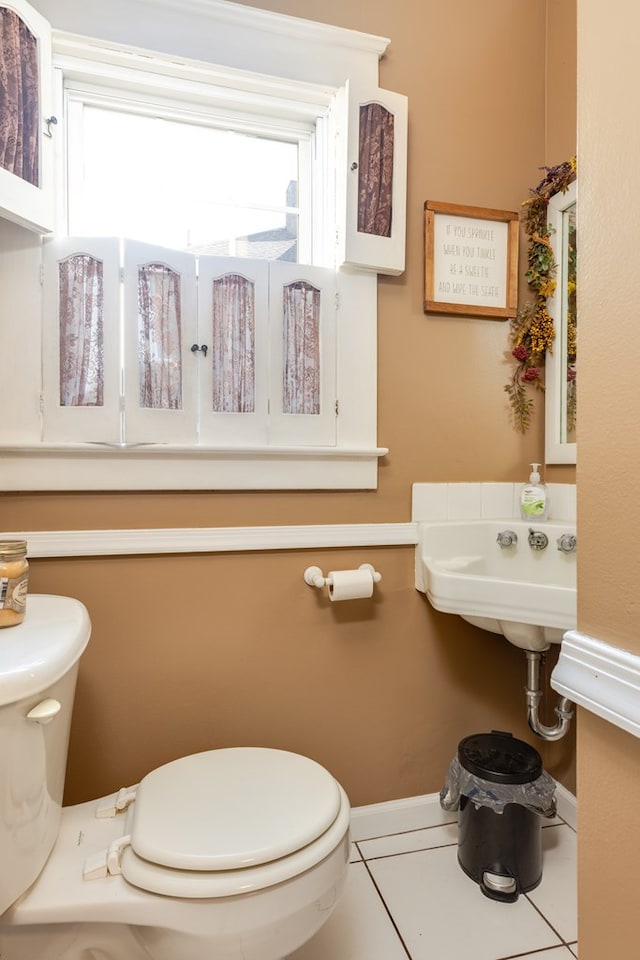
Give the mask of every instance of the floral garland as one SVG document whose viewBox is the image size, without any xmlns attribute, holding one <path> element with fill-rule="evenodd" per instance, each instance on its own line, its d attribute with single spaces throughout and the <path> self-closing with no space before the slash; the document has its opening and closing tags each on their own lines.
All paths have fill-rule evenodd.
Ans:
<svg viewBox="0 0 640 960">
<path fill-rule="evenodd" d="M 576 157 L 567 161 L 554 167 L 544 167 L 545 175 L 537 187 L 530 191 L 532 196 L 521 205 L 526 207 L 525 229 L 529 239 L 528 265 L 526 280 L 534 295 L 533 300 L 525 304 L 511 321 L 509 336 L 512 357 L 516 359 L 516 366 L 509 382 L 504 388 L 508 395 L 514 427 L 521 433 L 525 433 L 530 424 L 534 403 L 526 388 L 544 389 L 544 361 L 547 352 L 552 352 L 555 334 L 553 319 L 548 312 L 547 302 L 555 290 L 556 263 L 550 237 L 551 231 L 547 215 L 549 200 L 559 192 L 565 192 L 576 177 Z M 573 290 L 569 289 L 570 302 L 569 319 L 569 397 L 575 396 L 575 309 L 571 310 L 571 302 L 575 303 L 575 276 L 574 272 Z"/>
</svg>

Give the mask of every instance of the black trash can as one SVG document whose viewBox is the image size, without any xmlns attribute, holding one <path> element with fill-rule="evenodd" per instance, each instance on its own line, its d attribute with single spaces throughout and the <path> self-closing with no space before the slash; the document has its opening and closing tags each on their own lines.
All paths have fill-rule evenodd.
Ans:
<svg viewBox="0 0 640 960">
<path fill-rule="evenodd" d="M 458 746 L 458 761 L 464 769 L 484 783 L 484 790 L 468 797 L 461 787 L 459 809 L 458 861 L 465 873 L 480 885 L 482 893 L 492 899 L 510 902 L 516 901 L 520 893 L 531 890 L 539 884 L 542 876 L 542 847 L 541 816 L 555 813 L 555 799 L 552 811 L 539 809 L 533 805 L 514 802 L 491 804 L 492 795 L 504 798 L 509 795 L 509 786 L 492 790 L 492 784 L 509 785 L 531 784 L 543 775 L 542 758 L 532 746 L 508 733 L 494 731 L 488 734 L 477 734 L 463 739 Z M 513 797 L 519 797 L 523 791 L 516 787 Z"/>
</svg>

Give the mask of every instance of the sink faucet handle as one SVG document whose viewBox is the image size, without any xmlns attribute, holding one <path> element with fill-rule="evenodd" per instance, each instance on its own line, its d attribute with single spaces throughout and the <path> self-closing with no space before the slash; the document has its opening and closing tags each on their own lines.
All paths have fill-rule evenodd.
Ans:
<svg viewBox="0 0 640 960">
<path fill-rule="evenodd" d="M 531 528 L 529 528 L 528 542 L 531 548 L 536 551 L 543 550 L 548 546 L 548 538 L 546 534 L 541 531 L 535 531 Z"/>
<path fill-rule="evenodd" d="M 577 539 L 576 535 L 564 533 L 557 540 L 557 549 L 564 553 L 572 553 L 576 551 L 577 545 Z"/>
<path fill-rule="evenodd" d="M 497 542 L 502 549 L 517 545 L 517 535 L 515 531 L 511 530 L 505 530 L 499 532 L 497 536 Z"/>
</svg>

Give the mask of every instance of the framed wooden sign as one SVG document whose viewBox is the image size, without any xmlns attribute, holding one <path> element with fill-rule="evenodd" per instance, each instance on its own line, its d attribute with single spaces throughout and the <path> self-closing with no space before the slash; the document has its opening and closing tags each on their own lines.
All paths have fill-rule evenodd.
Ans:
<svg viewBox="0 0 640 960">
<path fill-rule="evenodd" d="M 425 205 L 425 279 L 424 312 L 448 313 L 505 319 L 517 314 L 519 223 L 518 213 L 456 204 L 427 201 Z"/>
</svg>

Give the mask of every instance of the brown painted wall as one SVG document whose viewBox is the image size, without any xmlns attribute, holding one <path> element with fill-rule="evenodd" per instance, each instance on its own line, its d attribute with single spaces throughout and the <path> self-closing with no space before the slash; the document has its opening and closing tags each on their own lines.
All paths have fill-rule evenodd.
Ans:
<svg viewBox="0 0 640 960">
<path fill-rule="evenodd" d="M 638 512 L 635 508 L 640 467 L 636 364 L 640 275 L 637 265 L 640 133 L 636 119 L 639 107 L 640 65 L 634 40 L 640 26 L 640 12 L 633 0 L 616 0 L 605 9 L 597 0 L 579 0 L 578 35 L 578 78 L 580 281 L 580 325 L 579 522 L 582 560 L 579 565 L 579 629 L 617 646 L 640 655 Z M 578 759 L 580 802 L 579 863 L 580 960 L 638 956 L 637 892 L 640 886 L 640 832 L 636 818 L 640 790 L 640 740 L 584 711 L 579 718 Z"/>
<path fill-rule="evenodd" d="M 71 746 L 67 801 L 84 799 L 136 780 L 150 767 L 186 752 L 239 743 L 259 743 L 298 750 L 320 760 L 340 778 L 355 805 L 438 790 L 459 738 L 494 726 L 527 738 L 524 705 L 525 662 L 522 652 L 456 618 L 435 613 L 413 587 L 413 548 L 381 549 L 208 556 L 35 561 L 32 565 L 32 590 L 73 595 L 87 603 L 94 625 L 93 640 L 82 662 Z M 408 94 L 410 102 L 407 266 L 404 276 L 379 280 L 379 443 L 389 447 L 376 492 L 260 493 L 16 494 L 0 496 L 0 529 L 122 528 L 405 521 L 410 518 L 411 484 L 416 481 L 524 481 L 530 461 L 543 459 L 542 410 L 526 438 L 511 429 L 503 387 L 508 375 L 506 323 L 423 315 L 422 210 L 426 199 L 516 210 L 549 158 L 545 133 L 545 7 L 537 0 L 452 0 L 446 3 L 418 0 L 308 0 L 303 15 L 392 38 L 381 68 L 381 86 Z M 371 560 L 384 576 L 373 603 L 332 604 L 302 582 L 305 566 L 347 567 Z M 571 741 L 544 752 L 549 764 L 572 787 Z M 298 16 L 302 11 L 295 0 L 263 0 L 257 5 Z M 576 104 L 563 90 L 553 108 L 572 120 Z M 571 468 L 555 468 L 548 479 L 574 480 Z"/>
<path fill-rule="evenodd" d="M 525 735 L 522 690 L 524 680 L 522 656 L 499 638 L 456 623 L 456 618 L 435 613 L 413 587 L 413 551 L 402 548 L 367 549 L 365 557 L 384 573 L 375 600 L 336 604 L 303 582 L 303 570 L 312 560 L 328 570 L 337 565 L 355 566 L 365 555 L 359 550 L 186 557 L 35 562 L 33 589 L 78 596 L 87 604 L 94 622 L 93 639 L 82 661 L 67 788 L 70 798 L 88 797 L 136 780 L 153 766 L 187 752 L 228 745 L 259 744 L 300 751 L 322 762 L 345 784 L 354 805 L 437 790 L 458 740 L 469 732 L 507 725 Z"/>
<path fill-rule="evenodd" d="M 554 165 L 576 154 L 576 132 L 577 122 L 576 109 L 577 87 L 576 0 L 546 0 L 547 17 L 546 28 L 546 105 L 545 114 L 546 164 Z"/>
</svg>

